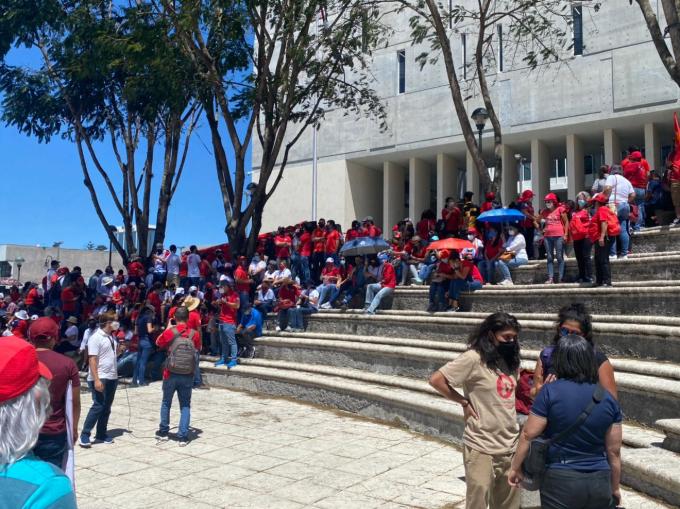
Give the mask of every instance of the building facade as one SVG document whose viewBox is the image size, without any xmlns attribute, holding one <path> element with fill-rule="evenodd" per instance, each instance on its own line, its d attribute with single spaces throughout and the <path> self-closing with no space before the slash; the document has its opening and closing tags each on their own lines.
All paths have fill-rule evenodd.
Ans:
<svg viewBox="0 0 680 509">
<path fill-rule="evenodd" d="M 524 189 L 533 189 L 537 206 L 549 191 L 555 192 L 563 199 L 572 198 L 583 189 L 588 189 L 601 164 L 619 163 L 629 145 L 639 145 L 653 169 L 663 171 L 664 161 L 672 146 L 672 112 L 677 108 L 678 88 L 668 77 L 651 40 L 638 5 L 620 1 L 607 1 L 595 13 L 576 2 L 572 6 L 574 45 L 558 63 L 529 70 L 520 58 L 511 59 L 501 56 L 515 53 L 501 25 L 496 31 L 495 71 L 490 77 L 492 98 L 503 128 L 503 175 L 502 200 L 505 205 Z M 316 217 L 333 218 L 346 229 L 354 218 L 370 215 L 386 230 L 405 216 L 417 220 L 425 209 L 441 209 L 447 196 L 460 197 L 465 190 L 473 191 L 479 201 L 479 177 L 467 152 L 454 110 L 443 62 L 421 68 L 414 59 L 429 45 L 412 45 L 406 13 L 385 20 L 395 29 L 388 46 L 374 52 L 372 68 L 374 87 L 386 104 L 388 129 L 381 132 L 376 119 L 345 117 L 341 111 L 329 112 L 317 133 L 318 172 Z M 313 218 L 312 201 L 312 134 L 308 131 L 293 149 L 283 177 L 263 216 L 263 231 Z M 474 34 L 470 27 L 451 27 L 451 41 L 460 79 L 473 64 Z M 485 160 L 493 161 L 493 133 L 488 123 L 482 138 Z M 463 86 L 471 86 L 467 107 L 469 112 L 484 103 L 472 88 L 472 82 L 462 78 Z M 258 179 L 259 146 L 253 146 L 253 180 Z M 666 25 L 659 5 L 657 14 L 662 28 Z"/>
</svg>

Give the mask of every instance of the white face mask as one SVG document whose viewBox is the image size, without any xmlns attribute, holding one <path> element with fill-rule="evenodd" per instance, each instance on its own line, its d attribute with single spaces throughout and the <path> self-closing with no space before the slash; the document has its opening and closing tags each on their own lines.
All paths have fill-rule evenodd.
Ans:
<svg viewBox="0 0 680 509">
<path fill-rule="evenodd" d="M 118 321 L 114 321 L 112 322 L 110 327 L 112 331 L 115 331 L 119 330 L 120 326 L 120 324 Z"/>
<path fill-rule="evenodd" d="M 511 236 L 515 236 L 517 234 L 517 230 L 513 229 L 509 229 L 508 232 L 509 235 Z"/>
<path fill-rule="evenodd" d="M 467 237 L 469 241 L 473 241 L 475 239 L 475 235 L 473 234 L 468 234 Z"/>
<path fill-rule="evenodd" d="M 551 202 L 549 202 L 545 204 L 546 208 L 549 210 L 553 209 L 554 208 L 554 204 Z"/>
</svg>

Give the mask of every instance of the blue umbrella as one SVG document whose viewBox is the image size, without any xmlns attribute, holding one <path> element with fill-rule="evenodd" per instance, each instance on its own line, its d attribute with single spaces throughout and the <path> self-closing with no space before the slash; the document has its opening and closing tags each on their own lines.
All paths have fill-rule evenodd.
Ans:
<svg viewBox="0 0 680 509">
<path fill-rule="evenodd" d="M 497 223 L 522 221 L 526 219 L 526 217 L 523 213 L 516 209 L 501 208 L 499 209 L 492 209 L 481 214 L 477 217 L 477 221 Z"/>
<path fill-rule="evenodd" d="M 344 257 L 361 256 L 375 254 L 385 250 L 390 249 L 390 245 L 383 239 L 378 237 L 373 238 L 371 237 L 361 237 L 349 241 L 344 244 L 339 253 Z"/>
</svg>

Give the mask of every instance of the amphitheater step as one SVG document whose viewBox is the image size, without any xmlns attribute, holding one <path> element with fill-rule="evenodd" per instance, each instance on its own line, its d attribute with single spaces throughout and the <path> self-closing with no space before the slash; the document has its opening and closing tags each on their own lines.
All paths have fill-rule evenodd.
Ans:
<svg viewBox="0 0 680 509">
<path fill-rule="evenodd" d="M 655 423 L 656 427 L 660 428 L 665 434 L 662 446 L 663 448 L 680 454 L 680 419 L 674 418 L 676 419 L 663 419 L 659 420 Z"/>
<path fill-rule="evenodd" d="M 462 409 L 431 392 L 425 381 L 410 381 L 406 384 L 399 378 L 365 373 L 359 370 L 257 359 L 251 359 L 231 370 L 201 361 L 205 382 L 212 386 L 243 390 L 264 394 L 288 397 L 352 412 L 385 421 L 452 442 L 460 445 L 463 428 Z M 675 504 L 680 500 L 680 483 L 674 474 L 680 471 L 680 456 L 653 446 L 659 439 L 659 434 L 624 424 L 624 434 L 636 437 L 624 446 L 622 457 L 624 482 L 639 491 Z M 661 507 L 653 501 L 648 501 L 649 507 Z"/>
<path fill-rule="evenodd" d="M 680 228 L 672 228 L 666 226 L 662 227 L 648 228 L 638 232 L 634 232 L 631 237 L 632 241 L 632 248 L 635 253 L 650 252 L 663 252 L 676 251 L 680 250 Z"/>
<path fill-rule="evenodd" d="M 308 322 L 308 332 L 318 334 L 340 334 L 356 336 L 373 336 L 397 338 L 417 338 L 422 341 L 463 342 L 473 328 L 481 322 L 486 313 L 441 313 L 429 314 L 422 311 L 380 311 L 374 317 L 355 312 L 323 311 L 311 316 Z M 593 326 L 596 344 L 608 355 L 613 357 L 654 360 L 680 364 L 680 320 L 662 316 L 646 316 L 632 317 L 595 315 Z M 519 313 L 517 317 L 522 327 L 520 338 L 525 349 L 539 349 L 550 343 L 555 332 L 555 315 L 545 313 L 534 315 Z"/>
</svg>

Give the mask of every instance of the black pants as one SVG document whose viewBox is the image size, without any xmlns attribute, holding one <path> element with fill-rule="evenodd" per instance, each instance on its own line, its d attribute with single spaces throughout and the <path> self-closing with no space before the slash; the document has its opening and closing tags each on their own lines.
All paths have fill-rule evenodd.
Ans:
<svg viewBox="0 0 680 509">
<path fill-rule="evenodd" d="M 582 472 L 564 469 L 547 469 L 540 489 L 541 509 L 613 509 L 615 505 L 612 495 L 610 471 Z"/>
<path fill-rule="evenodd" d="M 527 257 L 531 260 L 536 258 L 534 246 L 534 241 L 535 229 L 532 225 L 532 227 L 526 227 L 521 230 L 525 238 L 526 246 Z"/>
<path fill-rule="evenodd" d="M 118 381 L 102 379 L 104 390 L 101 392 L 96 391 L 94 387 L 94 382 L 87 382 L 93 398 L 93 403 L 85 420 L 81 434 L 81 436 L 89 438 L 96 423 L 96 430 L 95 439 L 99 439 L 104 440 L 107 436 L 107 428 L 112 406 L 114 399 Z"/>
<path fill-rule="evenodd" d="M 238 347 L 238 356 L 247 356 L 253 351 L 254 345 L 255 331 L 249 331 L 244 329 L 244 330 L 236 334 L 236 338 Z"/>
<path fill-rule="evenodd" d="M 316 252 L 312 254 L 310 270 L 312 279 L 315 283 L 319 282 L 322 270 L 325 264 L 326 255 L 323 253 Z"/>
<path fill-rule="evenodd" d="M 580 240 L 575 240 L 573 243 L 575 256 L 577 261 L 579 275 L 579 279 L 585 281 L 592 281 L 592 263 L 591 259 L 592 245 L 591 241 L 587 238 Z"/>
<path fill-rule="evenodd" d="M 609 257 L 609 253 L 611 242 L 610 238 L 605 238 L 604 246 L 600 246 L 599 242 L 594 243 L 596 282 L 597 285 L 607 284 L 611 284 L 611 275 Z"/>
<path fill-rule="evenodd" d="M 56 466 L 61 469 L 63 465 L 63 459 L 66 448 L 67 432 L 54 435 L 40 434 L 33 450 L 35 456 Z"/>
</svg>

